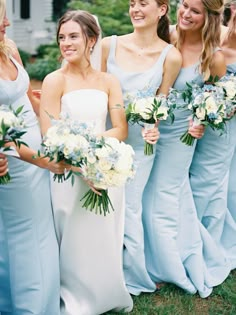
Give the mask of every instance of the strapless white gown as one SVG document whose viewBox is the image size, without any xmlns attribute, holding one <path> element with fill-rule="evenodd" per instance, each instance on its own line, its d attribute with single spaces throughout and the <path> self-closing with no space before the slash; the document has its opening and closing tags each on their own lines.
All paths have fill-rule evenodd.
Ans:
<svg viewBox="0 0 236 315">
<path fill-rule="evenodd" d="M 59 183 L 52 181 L 51 185 L 54 216 L 57 236 L 60 248 L 61 295 L 61 314 L 66 315 L 97 315 L 112 310 L 118 311 L 123 310 L 127 312 L 132 310 L 133 304 L 132 300 L 125 286 L 122 267 L 122 256 L 124 220 L 124 192 L 123 188 L 113 188 L 109 191 L 109 195 L 113 204 L 115 211 L 106 216 L 98 215 L 83 208 L 80 200 L 85 193 L 89 189 L 85 182 L 77 176 L 73 187 L 70 180 L 63 183 Z M 95 122 L 96 133 L 100 133 L 104 131 L 107 114 L 107 108 L 108 98 L 107 94 L 99 90 L 92 90 L 84 89 L 67 93 L 62 97 L 61 104 L 62 112 L 68 113 L 73 119 L 86 122 Z"/>
</svg>

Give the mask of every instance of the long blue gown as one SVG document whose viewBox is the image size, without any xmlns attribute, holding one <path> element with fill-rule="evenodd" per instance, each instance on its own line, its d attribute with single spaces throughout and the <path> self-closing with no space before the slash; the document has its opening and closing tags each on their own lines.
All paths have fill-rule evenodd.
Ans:
<svg viewBox="0 0 236 315">
<path fill-rule="evenodd" d="M 228 193 L 228 208 L 231 214 L 235 221 L 236 222 L 236 177 L 236 145 L 235 147 L 229 173 Z M 227 66 L 227 72 L 230 73 L 234 73 L 235 76 L 236 74 L 236 61 L 235 63 L 229 64 Z M 234 137 L 236 134 L 236 130 L 235 128 Z"/>
<path fill-rule="evenodd" d="M 214 275 L 218 278 L 218 272 L 220 272 L 220 282 L 224 280 L 229 272 L 229 267 L 226 260 L 220 256 L 213 255 L 214 259 L 218 259 L 211 271 L 215 272 L 211 275 L 207 269 L 203 253 L 204 242 L 207 242 L 207 246 L 209 258 L 212 259 L 211 250 L 213 253 L 216 247 L 214 242 L 201 225 L 198 220 L 189 182 L 189 168 L 191 164 L 194 152 L 195 146 L 187 146 L 180 141 L 180 137 L 188 128 L 189 123 L 188 118 L 191 114 L 189 110 L 181 108 L 175 110 L 175 120 L 173 126 L 167 121 L 161 121 L 159 125 L 160 137 L 156 147 L 156 152 L 155 159 L 149 180 L 145 190 L 143 201 L 146 242 L 145 243 L 145 252 L 147 260 L 147 268 L 152 280 L 156 282 L 167 282 L 175 284 L 187 292 L 191 294 L 198 292 L 201 297 L 208 297 L 211 293 L 213 284 L 219 283 L 219 278 L 214 280 Z M 203 79 L 198 70 L 198 63 L 185 68 L 182 68 L 173 87 L 181 91 L 186 88 L 186 82 L 193 82 L 199 85 L 203 85 Z M 177 100 L 178 105 L 183 105 L 184 101 L 181 98 Z M 207 237 L 202 238 L 202 233 L 206 234 Z"/>
<path fill-rule="evenodd" d="M 59 263 L 58 250 L 53 221 L 50 193 L 50 185 L 49 172 L 45 170 L 23 161 L 14 157 L 8 157 L 11 182 L 6 185 L 0 185 L 0 307 L 0 315 L 59 315 L 59 298 L 60 294 L 59 287 Z M 0 104 L 11 105 L 15 109 L 24 104 L 25 116 L 25 120 L 27 127 L 27 132 L 22 139 L 32 148 L 36 150 L 40 149 L 41 137 L 40 130 L 37 119 L 27 95 L 29 80 L 28 76 L 24 69 L 13 58 L 12 60 L 18 71 L 18 77 L 13 81 L 0 79 Z"/>
<path fill-rule="evenodd" d="M 236 139 L 235 135 L 236 127 L 236 116 L 226 123 L 226 131 L 222 136 L 219 131 L 206 128 L 204 136 L 198 141 L 190 169 L 190 181 L 198 216 L 199 219 L 215 241 L 219 249 L 223 252 L 225 257 L 230 261 L 231 269 L 236 268 L 236 222 L 233 218 L 227 206 L 228 183 L 229 177 L 229 170 L 236 146 Z"/>
<path fill-rule="evenodd" d="M 141 134 L 141 127 L 138 125 L 129 125 L 129 133 L 127 141 L 133 148 L 135 152 L 135 156 L 136 174 L 134 179 L 126 185 L 125 194 L 126 201 L 125 216 L 124 252 L 123 264 L 126 283 L 129 292 L 134 295 L 138 295 L 142 292 L 152 292 L 156 290 L 156 285 L 151 279 L 147 271 L 144 250 L 144 237 L 142 217 L 143 214 L 142 203 L 143 192 L 149 177 L 152 167 L 155 154 L 148 156 L 144 154 L 144 141 Z M 126 105 L 137 97 L 150 95 L 154 96 L 162 81 L 163 65 L 167 54 L 173 45 L 168 45 L 164 48 L 159 57 L 152 67 L 146 71 L 142 72 L 126 72 L 117 65 L 116 60 L 116 47 L 117 37 L 112 35 L 111 42 L 110 52 L 107 63 L 107 72 L 112 73 L 118 78 L 121 84 L 125 103 Z"/>
</svg>

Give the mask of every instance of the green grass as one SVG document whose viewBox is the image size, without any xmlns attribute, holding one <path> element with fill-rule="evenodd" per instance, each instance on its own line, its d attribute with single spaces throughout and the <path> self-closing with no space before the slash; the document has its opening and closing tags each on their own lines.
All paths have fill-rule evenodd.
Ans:
<svg viewBox="0 0 236 315">
<path fill-rule="evenodd" d="M 223 284 L 214 288 L 213 292 L 208 298 L 204 299 L 200 298 L 197 294 L 192 296 L 187 294 L 182 290 L 173 285 L 165 285 L 159 292 L 151 294 L 142 294 L 137 297 L 133 297 L 134 303 L 134 308 L 130 315 L 236 315 L 236 270 L 234 270 Z M 122 313 L 117 313 L 109 312 L 106 315 L 124 314 Z"/>
</svg>

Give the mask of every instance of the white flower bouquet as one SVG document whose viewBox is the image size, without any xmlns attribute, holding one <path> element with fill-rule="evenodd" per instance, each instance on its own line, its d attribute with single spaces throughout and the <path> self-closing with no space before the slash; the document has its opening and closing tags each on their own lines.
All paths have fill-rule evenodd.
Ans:
<svg viewBox="0 0 236 315">
<path fill-rule="evenodd" d="M 0 105 L 0 152 L 7 155 L 20 156 L 14 148 L 5 144 L 13 142 L 19 148 L 21 144 L 28 145 L 20 139 L 26 132 L 25 128 L 26 128 L 23 117 L 24 112 L 23 111 L 23 106 L 18 107 L 16 110 L 8 106 L 4 105 Z M 11 179 L 9 172 L 5 175 L 0 177 L 0 184 L 7 184 Z"/>
<path fill-rule="evenodd" d="M 225 124 L 228 119 L 226 112 L 226 105 L 224 96 L 224 92 L 223 88 L 219 87 L 214 84 L 206 84 L 201 88 L 200 86 L 187 83 L 187 88 L 183 95 L 184 99 L 189 101 L 187 106 L 191 113 L 190 117 L 193 121 L 193 125 L 201 125 L 209 126 L 213 129 L 217 129 L 223 132 L 225 128 Z M 187 145 L 192 146 L 194 143 L 195 139 L 187 130 L 180 138 L 181 141 Z"/>
<path fill-rule="evenodd" d="M 108 194 L 108 187 L 118 187 L 124 185 L 127 180 L 131 179 L 134 175 L 134 168 L 133 164 L 134 152 L 131 146 L 114 138 L 109 137 L 107 138 L 98 138 L 90 142 L 90 150 L 88 151 L 83 164 L 81 167 L 82 174 L 85 179 L 93 183 L 94 187 L 100 191 L 101 195 L 99 195 L 90 189 L 81 200 L 84 200 L 83 207 L 97 213 L 106 215 L 109 211 L 109 205 L 114 210 Z"/>
<path fill-rule="evenodd" d="M 215 83 L 215 85 L 223 89 L 224 93 L 225 104 L 226 112 L 227 117 L 232 118 L 236 111 L 236 76 L 233 74 L 228 74 L 230 75 L 226 75 Z"/>
<path fill-rule="evenodd" d="M 97 194 L 91 188 L 81 200 L 84 200 L 83 207 L 97 213 L 106 215 L 109 211 L 109 207 L 113 208 L 112 204 L 108 195 L 108 187 L 117 187 L 122 185 L 134 175 L 133 160 L 134 152 L 131 146 L 119 141 L 114 138 L 110 138 L 96 137 L 93 131 L 94 127 L 94 123 L 88 124 L 72 120 L 68 117 L 60 120 L 52 120 L 53 124 L 48 130 L 44 137 L 42 145 L 44 150 L 44 157 L 48 157 L 52 160 L 59 162 L 63 160 L 71 166 L 79 167 L 79 171 L 71 170 L 62 175 L 55 174 L 53 179 L 62 182 L 71 177 L 73 186 L 74 180 L 74 175 L 82 176 L 85 180 L 91 183 L 99 191 L 101 195 Z M 42 155 L 39 151 L 38 156 Z"/>
<path fill-rule="evenodd" d="M 77 121 L 73 120 L 68 117 L 63 117 L 58 120 L 52 119 L 52 125 L 47 131 L 47 132 L 43 138 L 42 144 L 44 157 L 49 157 L 50 160 L 56 160 L 57 162 L 64 161 L 72 167 L 73 166 L 80 167 L 84 160 L 85 156 L 89 150 L 90 146 L 90 138 L 92 134 L 92 124 L 90 125 Z M 59 182 L 66 180 L 71 177 L 72 185 L 74 182 L 74 174 L 77 173 L 71 170 L 67 173 L 65 169 L 65 174 L 54 174 L 53 179 Z M 41 156 L 41 152 L 38 152 L 38 156 Z"/>
<path fill-rule="evenodd" d="M 146 129 L 150 129 L 154 127 L 158 120 L 166 120 L 169 116 L 173 119 L 173 113 L 170 107 L 167 106 L 166 96 L 161 95 L 153 97 L 150 96 L 146 97 L 138 98 L 133 102 L 129 104 L 126 110 L 126 115 L 127 121 L 133 124 L 137 123 Z M 144 152 L 145 155 L 149 155 L 153 154 L 153 145 L 146 142 L 145 141 Z"/>
</svg>

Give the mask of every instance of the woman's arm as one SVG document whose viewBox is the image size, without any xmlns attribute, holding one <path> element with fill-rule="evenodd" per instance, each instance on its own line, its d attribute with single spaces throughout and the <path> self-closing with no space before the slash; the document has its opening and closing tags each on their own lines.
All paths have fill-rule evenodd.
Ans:
<svg viewBox="0 0 236 315">
<path fill-rule="evenodd" d="M 219 50 L 214 53 L 212 61 L 210 67 L 210 73 L 213 78 L 217 77 L 221 78 L 222 77 L 226 74 L 226 65 L 225 58 L 223 54 L 220 50 Z"/>
<path fill-rule="evenodd" d="M 59 119 L 59 117 L 61 109 L 61 98 L 63 94 L 63 92 L 64 78 L 62 74 L 60 74 L 60 70 L 58 70 L 53 72 L 46 76 L 43 82 L 42 87 L 40 103 L 40 122 L 42 134 L 45 134 L 47 130 L 51 125 L 51 120 L 50 116 L 56 119 Z"/>
<path fill-rule="evenodd" d="M 161 94 L 168 95 L 170 89 L 173 85 L 178 75 L 181 68 L 182 62 L 182 57 L 180 52 L 174 47 L 170 49 L 170 50 L 166 57 L 163 70 L 163 77 L 162 82 L 157 92 L 157 94 Z"/>
<path fill-rule="evenodd" d="M 105 74 L 108 87 L 108 108 L 111 120 L 112 126 L 112 128 L 106 131 L 103 135 L 106 136 L 114 137 L 120 140 L 124 140 L 127 138 L 128 134 L 128 125 L 126 119 L 125 111 L 124 106 L 122 92 L 120 84 L 117 78 L 116 77 L 110 74 Z"/>
</svg>

